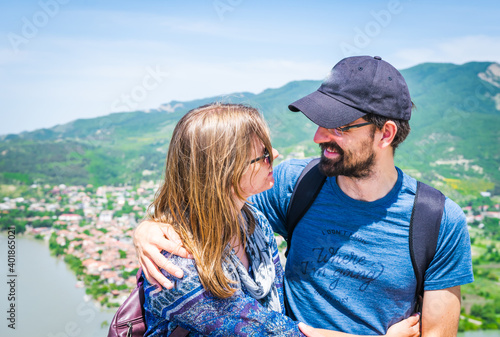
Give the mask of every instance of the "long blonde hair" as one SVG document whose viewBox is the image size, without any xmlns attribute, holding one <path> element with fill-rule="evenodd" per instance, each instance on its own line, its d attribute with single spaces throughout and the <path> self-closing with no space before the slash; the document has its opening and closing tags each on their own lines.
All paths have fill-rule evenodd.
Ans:
<svg viewBox="0 0 500 337">
<path fill-rule="evenodd" d="M 243 207 L 244 218 L 241 214 L 234 196 L 244 200 L 239 184 L 242 176 L 249 167 L 254 137 L 259 138 L 271 154 L 272 152 L 268 128 L 260 113 L 254 108 L 245 105 L 214 103 L 191 110 L 182 117 L 176 126 L 170 143 L 166 161 L 165 179 L 148 211 L 153 220 L 172 224 L 187 249 L 193 254 L 201 282 L 206 289 L 219 298 L 227 298 L 234 293 L 233 282 L 227 278 L 221 264 L 228 258 L 231 248 L 229 243 L 236 238 L 240 238 L 242 243 L 246 243 L 246 235 L 253 232 L 255 221 L 247 205 Z M 248 221 L 248 226 L 241 226 Z"/>
</svg>

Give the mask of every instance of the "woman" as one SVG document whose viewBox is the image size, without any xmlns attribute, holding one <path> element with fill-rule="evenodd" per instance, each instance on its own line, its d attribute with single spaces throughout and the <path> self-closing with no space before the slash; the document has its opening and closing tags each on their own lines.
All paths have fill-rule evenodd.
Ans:
<svg viewBox="0 0 500 337">
<path fill-rule="evenodd" d="M 186 248 L 193 256 L 193 260 L 171 255 L 171 261 L 183 269 L 184 277 L 179 279 L 164 273 L 175 285 L 173 289 L 157 288 L 146 281 L 145 285 L 146 305 L 147 336 L 162 336 L 179 326 L 188 330 L 194 335 L 233 336 L 302 336 L 298 324 L 284 315 L 282 284 L 283 273 L 273 232 L 267 220 L 259 211 L 246 202 L 248 197 L 273 187 L 272 163 L 279 153 L 271 147 L 267 126 L 257 110 L 248 106 L 218 103 L 200 107 L 189 112 L 179 121 L 173 133 L 166 161 L 165 180 L 149 210 L 151 218 L 155 221 L 171 224 Z M 414 317 L 392 327 L 387 336 L 418 336 L 418 318 Z M 332 336 L 343 336 L 343 333 L 332 332 Z"/>
</svg>

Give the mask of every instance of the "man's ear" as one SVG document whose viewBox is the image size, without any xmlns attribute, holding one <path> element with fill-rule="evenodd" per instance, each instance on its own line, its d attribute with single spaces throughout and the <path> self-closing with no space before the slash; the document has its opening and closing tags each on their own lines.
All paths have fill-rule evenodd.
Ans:
<svg viewBox="0 0 500 337">
<path fill-rule="evenodd" d="M 390 146 L 391 146 L 393 140 L 396 134 L 397 130 L 397 125 L 392 121 L 387 121 L 381 129 L 379 143 L 379 147 L 384 148 Z"/>
</svg>

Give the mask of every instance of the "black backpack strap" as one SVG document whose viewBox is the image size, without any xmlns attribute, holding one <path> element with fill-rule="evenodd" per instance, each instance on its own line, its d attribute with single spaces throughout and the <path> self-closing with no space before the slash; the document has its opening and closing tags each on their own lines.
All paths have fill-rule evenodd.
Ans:
<svg viewBox="0 0 500 337">
<path fill-rule="evenodd" d="M 417 282 L 416 294 L 417 302 L 416 312 L 421 312 L 421 299 L 423 298 L 425 273 L 435 254 L 436 250 L 441 221 L 444 209 L 445 197 L 440 191 L 421 182 L 417 182 L 417 188 L 410 222 L 409 237 L 409 246 L 412 263 Z"/>
<path fill-rule="evenodd" d="M 316 158 L 309 162 L 299 177 L 296 183 L 288 206 L 285 225 L 287 230 L 287 248 L 285 254 L 287 257 L 291 244 L 292 234 L 298 222 L 304 215 L 312 204 L 322 187 L 327 177 L 321 173 L 318 166 L 320 158 Z"/>
</svg>

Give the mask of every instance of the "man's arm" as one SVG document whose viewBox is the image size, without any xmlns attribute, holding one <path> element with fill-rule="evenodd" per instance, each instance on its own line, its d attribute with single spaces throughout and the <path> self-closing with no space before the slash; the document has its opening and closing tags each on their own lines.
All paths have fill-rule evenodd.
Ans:
<svg viewBox="0 0 500 337">
<path fill-rule="evenodd" d="M 191 260 L 184 259 L 171 255 L 172 262 L 184 269 L 184 278 L 178 279 L 168 276 L 176 284 L 173 289 L 156 289 L 145 282 L 145 301 L 144 308 L 149 315 L 145 315 L 148 319 L 147 323 L 153 332 L 160 332 L 155 328 L 160 328 L 167 321 L 180 325 L 195 335 L 212 336 L 288 336 L 303 337 L 298 328 L 297 323 L 282 313 L 267 309 L 255 299 L 239 288 L 230 298 L 218 298 L 202 287 L 195 263 Z M 279 286 L 280 280 L 275 280 L 275 284 Z M 276 255 L 274 261 L 279 260 Z"/>
<path fill-rule="evenodd" d="M 440 290 L 424 291 L 421 323 L 422 327 L 422 337 L 430 337 L 437 336 L 441 337 L 456 336 L 457 334 L 460 314 L 461 298 L 460 286 L 457 286 Z"/>
<path fill-rule="evenodd" d="M 397 323 L 393 325 L 389 328 L 387 332 L 384 336 L 389 337 L 416 337 L 420 336 L 420 329 L 419 318 L 420 318 L 418 314 L 414 314 L 408 318 Z M 330 330 L 320 329 L 316 329 L 309 326 L 304 323 L 300 322 L 298 325 L 302 333 L 306 335 L 306 337 L 369 337 L 362 335 L 356 335 Z"/>
</svg>

